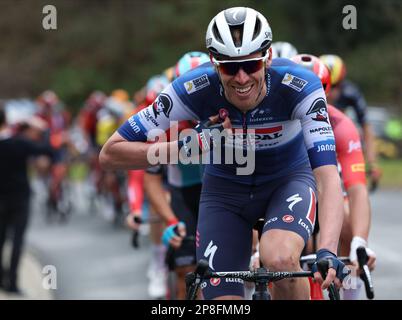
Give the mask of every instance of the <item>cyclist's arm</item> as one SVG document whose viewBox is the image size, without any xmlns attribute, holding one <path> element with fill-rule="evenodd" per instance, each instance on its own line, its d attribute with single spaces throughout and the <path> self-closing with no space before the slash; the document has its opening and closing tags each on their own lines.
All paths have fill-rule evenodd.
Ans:
<svg viewBox="0 0 402 320">
<path fill-rule="evenodd" d="M 366 175 L 364 158 L 358 131 L 353 122 L 344 114 L 329 106 L 330 114 L 337 118 L 337 124 L 334 130 L 336 142 L 337 157 L 342 169 L 342 177 L 349 201 L 349 206 L 350 222 L 353 236 L 359 236 L 367 241 L 370 225 L 370 206 L 366 182 Z"/>
<path fill-rule="evenodd" d="M 177 142 L 165 142 L 167 139 L 151 144 L 146 143 L 164 135 L 166 130 L 170 127 L 172 121 L 189 120 L 191 119 L 198 120 L 198 116 L 179 98 L 175 90 L 171 84 L 161 93 L 154 103 L 131 117 L 110 137 L 103 147 L 100 154 L 100 162 L 102 167 L 107 170 L 126 169 L 144 169 L 151 165 L 159 163 L 169 163 L 178 158 Z"/>
<path fill-rule="evenodd" d="M 149 201 L 152 206 L 157 214 L 161 216 L 169 225 L 174 221 L 178 221 L 168 201 L 166 196 L 166 192 L 163 186 L 163 179 L 162 174 L 154 174 L 146 172 L 144 176 L 144 189 L 147 195 Z"/>
<path fill-rule="evenodd" d="M 319 213 L 320 239 L 318 249 L 325 248 L 336 254 L 337 252 L 339 237 L 341 231 L 343 219 L 343 199 L 338 171 L 336 165 L 327 165 L 318 167 L 313 170 L 317 186 L 318 209 Z"/>
<path fill-rule="evenodd" d="M 353 236 L 357 236 L 362 238 L 368 241 L 368 237 L 369 233 L 371 218 L 370 206 L 367 188 L 364 184 L 355 184 L 348 188 L 347 191 L 349 201 L 350 219 L 351 227 Z"/>
<path fill-rule="evenodd" d="M 293 115 L 295 119 L 299 119 L 301 123 L 310 163 L 316 180 L 318 195 L 318 204 L 320 231 L 320 238 L 319 249 L 324 248 L 336 254 L 343 220 L 343 198 L 340 180 L 337 168 L 337 164 L 335 148 L 335 141 L 331 126 L 329 121 L 325 96 L 321 85 L 315 90 L 305 96 L 295 107 Z M 315 80 L 311 79 L 313 85 Z"/>
<path fill-rule="evenodd" d="M 372 127 L 369 123 L 368 124 L 367 122 L 362 125 L 364 142 L 365 147 L 366 159 L 368 163 L 368 164 L 372 166 L 376 164 L 377 154 L 376 156 L 375 143 L 375 136 Z"/>
<path fill-rule="evenodd" d="M 177 142 L 158 142 L 153 144 L 149 144 L 139 141 L 128 141 L 121 136 L 119 132 L 115 132 L 108 140 L 103 147 L 100 153 L 100 157 L 99 158 L 102 168 L 106 170 L 131 170 L 144 169 L 153 164 L 149 160 L 152 154 L 156 156 L 166 157 L 167 161 L 170 161 L 171 156 L 176 156 L 177 160 Z"/>
</svg>

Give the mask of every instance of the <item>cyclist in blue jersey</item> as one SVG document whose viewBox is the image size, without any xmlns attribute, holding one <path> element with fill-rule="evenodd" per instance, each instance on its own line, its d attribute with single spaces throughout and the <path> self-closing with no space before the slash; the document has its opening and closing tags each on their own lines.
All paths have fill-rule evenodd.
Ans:
<svg viewBox="0 0 402 320">
<path fill-rule="evenodd" d="M 316 198 L 319 204 L 321 236 L 316 260 L 329 260 L 331 266 L 324 280 L 314 266 L 315 277 L 326 289 L 333 280 L 339 287 L 348 270 L 336 255 L 343 216 L 343 201 L 340 180 L 337 170 L 334 138 L 327 114 L 325 94 L 318 77 L 286 59 L 271 59 L 272 32 L 266 18 L 252 8 L 238 7 L 222 11 L 211 20 L 206 33 L 206 44 L 211 56 L 211 63 L 206 63 L 176 79 L 161 93 L 153 104 L 127 120 L 107 142 L 101 151 L 100 160 L 103 167 L 110 170 L 121 168 L 147 168 L 155 159 L 149 155 L 166 156 L 166 162 L 175 161 L 179 153 L 194 156 L 194 143 L 198 143 L 201 152 L 206 153 L 212 148 L 213 161 L 205 165 L 196 237 L 197 259 L 208 259 L 210 269 L 215 271 L 246 270 L 251 256 L 252 227 L 260 217 L 266 219 L 260 243 L 260 255 L 265 266 L 272 270 L 300 271 L 299 257 L 314 227 Z M 204 299 L 241 299 L 244 294 L 244 284 L 232 279 L 224 280 L 213 279 L 202 284 Z M 309 299 L 309 287 L 306 278 L 276 281 L 271 294 L 276 299 Z M 197 135 L 182 136 L 178 141 L 149 143 L 160 131 L 169 127 L 171 121 L 198 120 Z M 216 130 L 230 131 L 234 134 L 225 139 L 223 144 L 212 133 Z M 225 153 L 222 160 L 214 156 Z M 208 130 L 212 122 L 214 129 Z"/>
</svg>

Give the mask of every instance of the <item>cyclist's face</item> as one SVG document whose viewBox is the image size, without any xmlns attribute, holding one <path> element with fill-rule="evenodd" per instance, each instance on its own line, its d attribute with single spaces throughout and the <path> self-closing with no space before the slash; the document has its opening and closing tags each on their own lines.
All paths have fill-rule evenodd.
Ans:
<svg viewBox="0 0 402 320">
<path fill-rule="evenodd" d="M 260 68 L 254 72 L 248 74 L 243 68 L 239 68 L 235 75 L 226 74 L 220 67 L 217 68 L 220 75 L 221 81 L 225 91 L 225 96 L 228 101 L 241 110 L 244 111 L 250 110 L 259 104 L 265 96 L 266 92 L 265 73 L 264 63 Z M 250 55 L 241 58 L 241 60 L 261 57 L 263 53 L 258 53 Z M 265 66 L 268 68 L 271 62 L 271 52 Z"/>
</svg>

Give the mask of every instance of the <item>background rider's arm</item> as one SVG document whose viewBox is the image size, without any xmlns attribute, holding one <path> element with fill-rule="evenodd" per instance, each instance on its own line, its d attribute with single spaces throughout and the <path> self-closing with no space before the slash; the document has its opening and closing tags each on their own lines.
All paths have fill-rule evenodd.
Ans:
<svg viewBox="0 0 402 320">
<path fill-rule="evenodd" d="M 339 175 L 335 165 L 326 165 L 318 167 L 313 170 L 316 181 L 318 194 L 318 205 L 320 232 L 320 238 L 319 249 L 323 248 L 327 249 L 336 254 L 338 247 L 338 243 L 343 221 L 343 198 Z"/>
<path fill-rule="evenodd" d="M 144 169 L 156 163 L 150 163 L 148 155 L 156 155 L 163 159 L 164 156 L 168 163 L 172 155 L 177 158 L 177 142 L 158 142 L 153 144 L 137 141 L 131 142 L 126 140 L 116 131 L 108 140 L 103 147 L 100 153 L 99 159 L 101 165 L 104 170 L 129 170 Z"/>
<path fill-rule="evenodd" d="M 352 236 L 358 236 L 368 241 L 369 230 L 370 228 L 371 216 L 369 200 L 368 193 L 366 185 L 362 184 L 355 184 L 347 189 L 348 199 L 349 197 L 350 220 L 352 232 Z"/>
<path fill-rule="evenodd" d="M 171 224 L 173 221 L 177 221 L 177 218 L 172 210 L 170 205 L 166 196 L 166 192 L 163 186 L 163 181 L 162 174 L 151 174 L 146 172 L 144 176 L 144 189 L 147 195 L 149 201 L 151 205 L 154 209 L 156 213 L 160 215 L 167 223 L 167 224 Z"/>
<path fill-rule="evenodd" d="M 375 165 L 377 157 L 376 155 L 375 144 L 375 138 L 374 133 L 370 124 L 366 122 L 363 126 L 363 134 L 365 149 L 366 159 L 369 165 Z"/>
</svg>

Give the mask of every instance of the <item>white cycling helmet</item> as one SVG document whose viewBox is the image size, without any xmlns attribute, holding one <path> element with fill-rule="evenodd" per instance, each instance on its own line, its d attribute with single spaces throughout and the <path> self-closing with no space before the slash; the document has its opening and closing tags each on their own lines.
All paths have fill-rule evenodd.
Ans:
<svg viewBox="0 0 402 320">
<path fill-rule="evenodd" d="M 239 57 L 263 51 L 268 49 L 272 41 L 272 31 L 265 17 L 260 13 L 253 9 L 244 7 L 234 7 L 222 11 L 215 16 L 211 21 L 208 26 L 206 34 L 206 46 L 213 56 L 234 57 Z"/>
<path fill-rule="evenodd" d="M 273 42 L 271 48 L 272 46 L 272 58 L 285 58 L 290 59 L 297 55 L 298 53 L 297 49 L 290 43 L 288 42 Z"/>
</svg>

